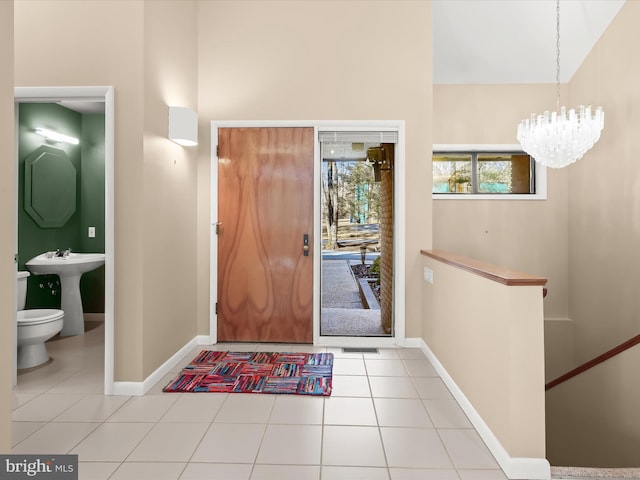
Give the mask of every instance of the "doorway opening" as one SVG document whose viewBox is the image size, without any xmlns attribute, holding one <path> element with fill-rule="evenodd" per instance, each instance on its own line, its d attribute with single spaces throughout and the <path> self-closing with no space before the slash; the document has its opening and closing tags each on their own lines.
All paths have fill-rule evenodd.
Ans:
<svg viewBox="0 0 640 480">
<path fill-rule="evenodd" d="M 394 165 L 396 132 L 320 132 L 321 188 L 322 227 L 320 336 L 389 337 L 394 333 L 393 317 L 394 223 Z"/>
<path fill-rule="evenodd" d="M 85 158 L 93 160 L 85 165 L 83 160 L 77 165 L 71 160 L 63 162 L 68 173 L 85 168 L 85 178 L 74 174 L 67 175 L 73 185 L 73 177 L 78 179 L 76 208 L 67 210 L 69 219 L 52 228 L 49 224 L 41 225 L 51 242 L 63 241 L 69 244 L 75 237 L 77 246 L 67 244 L 60 247 L 80 251 L 100 249 L 105 255 L 105 265 L 82 281 L 84 311 L 96 313 L 95 315 L 85 315 L 85 335 L 67 337 L 53 341 L 50 349 L 60 355 L 77 355 L 77 351 L 69 353 L 62 345 L 71 342 L 74 348 L 83 347 L 95 360 L 95 373 L 103 372 L 94 378 L 95 389 L 108 395 L 113 393 L 114 343 L 114 279 L 113 274 L 114 254 L 114 87 L 100 87 L 16 87 L 14 95 L 16 107 L 16 160 L 18 164 L 29 153 L 20 147 L 24 138 L 27 151 L 33 146 L 29 142 L 34 135 L 30 126 L 21 123 L 20 112 L 22 105 L 23 121 L 27 113 L 34 119 L 47 119 L 55 129 L 54 120 L 63 117 L 68 125 L 79 123 L 82 131 L 91 133 L 83 145 L 79 145 Z M 33 250 L 44 247 L 48 252 L 49 246 L 35 244 L 33 228 L 28 217 L 19 220 L 18 215 L 15 231 L 16 266 L 23 270 Z M 46 280 L 31 282 L 27 292 L 27 308 L 39 307 L 38 301 L 51 302 L 61 293 L 55 276 Z M 16 183 L 25 177 L 22 169 L 16 168 Z M 48 364 L 34 374 L 45 377 Z M 70 227 L 66 237 L 61 237 L 62 228 Z M 14 369 L 14 385 L 19 382 L 16 369 Z M 85 219 L 94 228 L 85 228 Z M 53 151 L 59 149 L 54 145 L 46 147 Z M 71 194 L 69 200 L 71 207 L 75 203 Z M 16 201 L 16 207 L 22 204 L 20 196 Z M 29 298 L 29 289 L 37 296 Z M 97 197 L 95 202 L 89 202 L 92 195 Z M 16 188 L 16 195 L 20 195 L 20 188 Z M 44 113 L 37 110 L 40 104 Z M 44 176 L 44 172 L 35 172 Z"/>
</svg>

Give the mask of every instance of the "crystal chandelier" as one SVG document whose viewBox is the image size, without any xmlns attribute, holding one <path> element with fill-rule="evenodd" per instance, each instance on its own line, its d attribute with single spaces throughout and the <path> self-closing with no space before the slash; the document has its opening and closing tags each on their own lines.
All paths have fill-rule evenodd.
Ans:
<svg viewBox="0 0 640 480">
<path fill-rule="evenodd" d="M 550 168 L 561 168 L 569 165 L 580 159 L 598 140 L 604 125 L 604 112 L 600 106 L 592 113 L 591 107 L 580 106 L 577 113 L 573 108 L 567 112 L 564 106 L 560 108 L 560 0 L 556 0 L 556 88 L 557 98 L 556 111 L 552 112 L 546 111 L 542 114 L 532 114 L 530 119 L 521 120 L 517 132 L 517 138 L 525 152 L 532 156 L 539 163 Z"/>
</svg>

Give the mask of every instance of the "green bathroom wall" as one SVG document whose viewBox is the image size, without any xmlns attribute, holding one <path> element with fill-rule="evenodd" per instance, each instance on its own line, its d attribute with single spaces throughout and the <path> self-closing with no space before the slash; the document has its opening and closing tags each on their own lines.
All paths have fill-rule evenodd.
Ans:
<svg viewBox="0 0 640 480">
<path fill-rule="evenodd" d="M 25 263 L 33 257 L 47 251 L 70 248 L 74 251 L 104 253 L 104 114 L 81 114 L 56 104 L 44 103 L 23 103 L 18 106 L 18 156 L 19 162 L 18 175 L 18 268 L 26 271 Z M 41 228 L 25 210 L 25 160 L 43 144 L 64 151 L 76 170 L 76 211 L 63 226 Z M 38 276 L 30 275 L 28 285 L 27 308 L 60 308 L 60 285 L 57 275 Z M 89 274 L 84 274 L 81 284 L 84 312 L 104 312 L 104 267 Z M 80 144 L 52 143 L 34 132 L 37 127 L 45 127 L 80 139 Z M 96 222 L 96 239 L 86 239 L 87 230 L 85 222 Z"/>
<path fill-rule="evenodd" d="M 104 114 L 82 114 L 81 123 L 81 150 L 80 211 L 80 251 L 88 253 L 105 253 L 105 247 L 105 118 Z M 96 270 L 84 274 L 81 280 L 81 295 L 83 299 L 83 307 L 85 312 L 104 312 L 104 266 Z M 89 227 L 95 227 L 95 238 L 89 238 L 88 232 Z"/>
</svg>

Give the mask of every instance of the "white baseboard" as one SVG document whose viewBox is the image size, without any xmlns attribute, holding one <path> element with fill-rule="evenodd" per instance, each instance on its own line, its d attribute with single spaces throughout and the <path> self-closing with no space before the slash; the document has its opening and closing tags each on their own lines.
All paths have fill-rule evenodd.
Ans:
<svg viewBox="0 0 640 480">
<path fill-rule="evenodd" d="M 143 382 L 124 382 L 114 381 L 112 386 L 111 395 L 137 396 L 140 396 L 144 395 Z"/>
<path fill-rule="evenodd" d="M 406 338 L 405 341 L 404 347 L 409 348 L 421 348 L 422 344 L 424 344 L 424 342 L 421 338 L 417 338 L 411 337 L 413 338 Z"/>
<path fill-rule="evenodd" d="M 544 320 L 546 322 L 564 322 L 573 323 L 573 321 L 571 318 L 565 317 L 545 317 Z"/>
<path fill-rule="evenodd" d="M 199 335 L 195 337 L 197 346 L 198 345 L 212 345 L 216 343 L 218 342 L 216 342 L 211 340 L 211 336 L 207 335 Z"/>
<path fill-rule="evenodd" d="M 142 382 L 123 382 L 113 381 L 112 395 L 142 396 L 147 392 L 159 381 L 166 375 L 194 348 L 198 345 L 210 345 L 210 337 L 207 335 L 198 335 L 191 340 L 170 358 L 159 367 Z"/>
<path fill-rule="evenodd" d="M 511 457 L 491 430 L 434 354 L 423 340 L 419 338 L 417 339 L 407 339 L 407 346 L 410 341 L 412 347 L 415 340 L 418 345 L 434 367 L 485 443 L 504 472 L 507 478 L 515 480 L 547 480 L 551 478 L 550 464 L 546 458 L 533 458 Z"/>
</svg>

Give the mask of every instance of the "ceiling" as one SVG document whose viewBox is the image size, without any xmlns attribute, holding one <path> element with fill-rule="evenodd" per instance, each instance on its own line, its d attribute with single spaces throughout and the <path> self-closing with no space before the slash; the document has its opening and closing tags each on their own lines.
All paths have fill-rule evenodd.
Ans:
<svg viewBox="0 0 640 480">
<path fill-rule="evenodd" d="M 432 0 L 433 42 L 433 84 L 489 84 L 556 83 L 556 0 Z M 565 84 L 571 79 L 589 52 L 624 4 L 626 0 L 560 0 L 560 81 Z M 104 113 L 104 102 L 66 101 L 58 102 L 63 106 L 82 113 Z"/>
<path fill-rule="evenodd" d="M 70 100 L 66 99 L 55 102 L 62 106 L 80 113 L 105 113 L 105 105 L 104 101 L 74 100 Z"/>
<path fill-rule="evenodd" d="M 433 37 L 433 84 L 503 84 L 526 83 L 556 83 L 556 0 L 432 0 Z M 589 52 L 624 4 L 625 0 L 560 0 L 560 81 L 565 84 L 571 79 Z"/>
</svg>

